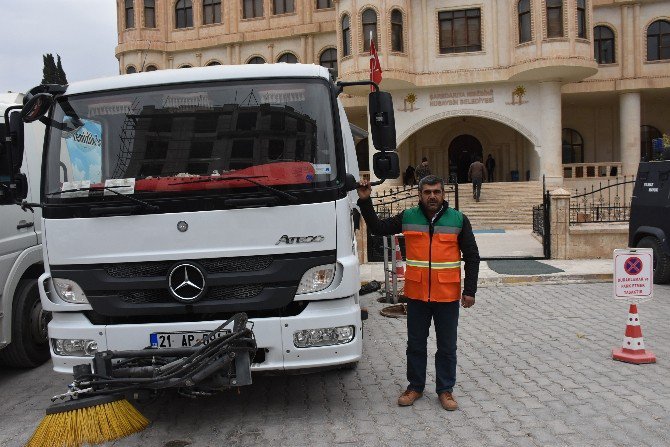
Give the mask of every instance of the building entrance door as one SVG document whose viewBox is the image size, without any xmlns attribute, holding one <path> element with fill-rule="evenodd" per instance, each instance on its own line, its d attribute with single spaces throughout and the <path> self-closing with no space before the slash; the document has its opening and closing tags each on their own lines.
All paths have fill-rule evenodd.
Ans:
<svg viewBox="0 0 670 447">
<path fill-rule="evenodd" d="M 471 163 L 478 157 L 482 157 L 483 153 L 483 149 L 481 144 L 478 139 L 471 135 L 463 134 L 453 139 L 449 147 L 448 153 L 449 159 L 449 178 L 451 182 L 453 178 L 456 178 L 458 183 L 466 183 L 468 180 L 468 171 Z"/>
</svg>

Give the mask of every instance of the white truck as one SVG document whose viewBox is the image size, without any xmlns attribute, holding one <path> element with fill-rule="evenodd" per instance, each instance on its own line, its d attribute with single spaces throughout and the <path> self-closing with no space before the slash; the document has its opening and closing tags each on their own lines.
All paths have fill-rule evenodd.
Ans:
<svg viewBox="0 0 670 447">
<path fill-rule="evenodd" d="M 248 315 L 256 342 L 250 371 L 302 369 L 355 364 L 362 356 L 362 326 L 358 292 L 360 285 L 354 221 L 358 167 L 350 127 L 338 94 L 347 86 L 372 84 L 368 81 L 335 84 L 326 68 L 313 65 L 271 64 L 156 71 L 34 89 L 22 113 L 25 123 L 39 119 L 50 127 L 44 145 L 41 199 L 27 206 L 42 207 L 45 272 L 38 280 L 42 304 L 53 316 L 48 328 L 54 371 L 71 374 L 76 366 L 91 363 L 98 372 L 113 363 L 93 359 L 123 359 L 124 366 L 138 356 L 182 356 L 216 336 L 225 336 L 232 329 L 220 325 L 238 311 Z M 370 92 L 372 136 L 376 148 L 374 164 L 377 178 L 396 178 L 399 174 L 392 103 L 388 92 Z M 104 371 L 115 378 L 123 373 Z M 137 369 L 132 374 L 153 374 Z"/>
<path fill-rule="evenodd" d="M 43 311 L 36 279 L 44 272 L 42 258 L 40 209 L 36 210 L 35 214 L 23 211 L 19 205 L 12 201 L 0 203 L 0 363 L 14 367 L 35 367 L 49 359 L 49 351 L 47 334 L 48 312 Z M 23 138 L 30 149 L 24 152 L 21 160 L 14 160 L 13 164 L 22 166 L 19 175 L 25 179 L 25 194 L 29 201 L 39 200 L 41 157 L 45 126 L 40 123 L 34 123 L 23 127 Z M 0 181 L 9 181 L 9 168 L 12 156 L 6 143 L 5 111 L 22 106 L 23 95 L 15 93 L 2 93 L 0 97 L 0 159 L 4 168 L 0 168 Z M 0 187 L 0 196 L 8 197 Z"/>
</svg>

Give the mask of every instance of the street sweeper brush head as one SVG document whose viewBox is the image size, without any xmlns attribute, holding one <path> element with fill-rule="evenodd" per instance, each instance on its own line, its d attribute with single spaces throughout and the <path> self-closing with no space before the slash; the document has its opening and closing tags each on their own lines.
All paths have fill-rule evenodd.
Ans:
<svg viewBox="0 0 670 447">
<path fill-rule="evenodd" d="M 25 447 L 79 447 L 83 445 L 93 445 L 121 438 L 142 430 L 148 426 L 149 422 L 135 407 L 122 396 L 116 395 L 103 395 L 77 399 L 55 404 L 46 409 L 46 415 Z"/>
</svg>

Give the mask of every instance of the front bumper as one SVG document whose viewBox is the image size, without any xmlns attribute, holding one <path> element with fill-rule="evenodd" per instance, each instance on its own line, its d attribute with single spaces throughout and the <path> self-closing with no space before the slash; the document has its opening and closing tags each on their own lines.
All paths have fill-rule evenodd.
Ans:
<svg viewBox="0 0 670 447">
<path fill-rule="evenodd" d="M 362 355 L 362 333 L 361 312 L 358 300 L 354 296 L 345 298 L 310 302 L 298 316 L 251 319 L 258 347 L 265 350 L 265 358 L 263 363 L 252 363 L 252 371 L 303 369 L 331 366 L 358 361 Z M 131 350 L 142 349 L 150 345 L 150 334 L 156 332 L 171 332 L 213 330 L 223 323 L 223 320 L 191 322 L 106 325 L 93 325 L 81 312 L 54 312 L 48 327 L 50 338 L 96 340 L 99 351 L 110 350 Z M 308 348 L 296 348 L 293 343 L 293 333 L 299 330 L 341 326 L 354 325 L 356 331 L 354 339 L 349 343 L 340 345 Z M 92 357 L 77 357 L 56 355 L 52 350 L 52 358 L 55 372 L 71 374 L 73 366 L 91 362 Z"/>
</svg>

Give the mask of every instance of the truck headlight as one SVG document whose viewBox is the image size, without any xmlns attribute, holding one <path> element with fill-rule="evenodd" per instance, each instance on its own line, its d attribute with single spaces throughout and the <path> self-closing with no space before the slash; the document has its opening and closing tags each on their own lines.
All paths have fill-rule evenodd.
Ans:
<svg viewBox="0 0 670 447">
<path fill-rule="evenodd" d="M 295 347 L 302 348 L 337 345 L 349 343 L 354 339 L 355 333 L 355 326 L 343 326 L 341 327 L 336 327 L 302 330 L 294 332 L 293 340 Z"/>
<path fill-rule="evenodd" d="M 97 342 L 93 340 L 79 339 L 51 339 L 54 353 L 63 356 L 93 357 L 98 350 Z"/>
<path fill-rule="evenodd" d="M 335 264 L 328 265 L 324 265 L 311 268 L 302 277 L 296 294 L 302 294 L 320 291 L 329 287 L 333 280 L 335 275 Z"/>
<path fill-rule="evenodd" d="M 80 286 L 75 282 L 68 279 L 54 278 L 52 279 L 55 291 L 62 300 L 74 304 L 87 304 L 89 303 L 86 296 Z"/>
</svg>

